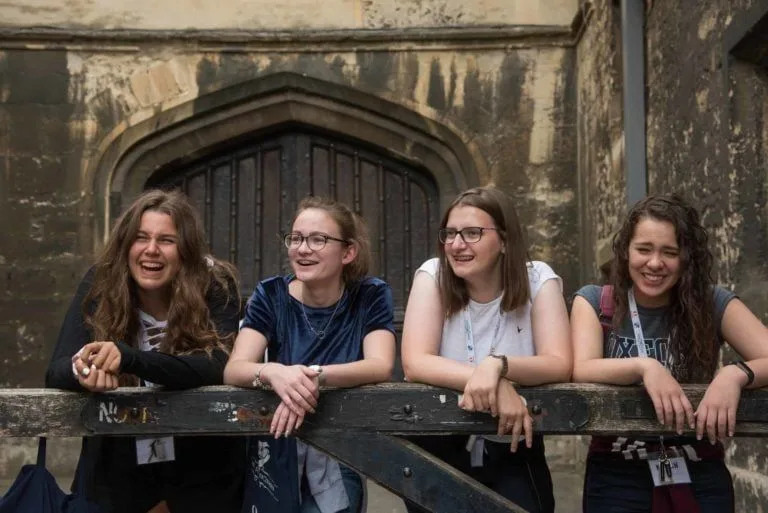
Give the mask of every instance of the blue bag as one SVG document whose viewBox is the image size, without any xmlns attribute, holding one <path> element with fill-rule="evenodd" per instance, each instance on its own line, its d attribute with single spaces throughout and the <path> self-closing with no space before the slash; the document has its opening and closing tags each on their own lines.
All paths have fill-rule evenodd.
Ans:
<svg viewBox="0 0 768 513">
<path fill-rule="evenodd" d="M 87 501 L 82 495 L 74 494 L 69 495 L 60 489 L 54 477 L 46 468 L 46 439 L 42 436 L 39 440 L 37 459 L 36 464 L 24 465 L 19 474 L 5 495 L 0 498 L 0 513 L 101 513 L 100 509 Z"/>
<path fill-rule="evenodd" d="M 248 461 L 244 491 L 244 497 L 242 513 L 293 513 L 299 511 L 300 503 L 300 491 L 298 479 L 298 462 L 296 440 L 292 438 L 281 438 L 276 440 L 269 436 L 250 436 L 248 440 L 247 455 Z"/>
</svg>

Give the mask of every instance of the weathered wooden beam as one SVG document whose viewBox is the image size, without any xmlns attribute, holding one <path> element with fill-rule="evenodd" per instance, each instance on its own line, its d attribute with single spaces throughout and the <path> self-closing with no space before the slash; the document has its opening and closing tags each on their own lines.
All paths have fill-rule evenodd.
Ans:
<svg viewBox="0 0 768 513">
<path fill-rule="evenodd" d="M 523 509 L 436 457 L 412 443 L 392 436 L 375 433 L 347 432 L 337 432 L 330 436 L 310 430 L 302 435 L 302 439 L 359 471 L 394 493 L 411 500 L 427 510 L 435 512 L 457 511 L 469 513 L 525 513 Z"/>
<path fill-rule="evenodd" d="M 266 432 L 278 400 L 274 393 L 228 387 L 207 387 L 186 391 L 167 391 L 130 388 L 107 394 L 84 394 L 38 389 L 0 389 L 0 436 L 61 436 L 159 434 L 241 434 Z M 318 412 L 308 417 L 305 426 L 317 432 L 362 431 L 397 434 L 494 433 L 497 423 L 487 414 L 465 412 L 457 407 L 457 392 L 416 384 L 392 383 L 354 389 L 329 389 L 322 391 Z M 660 432 L 651 403 L 641 387 L 621 387 L 580 384 L 564 384 L 521 389 L 535 418 L 535 430 L 545 434 L 636 434 Z M 737 436 L 765 436 L 768 432 L 768 390 L 744 391 L 737 416 Z M 697 405 L 706 390 L 704 386 L 690 385 L 683 387 L 692 403 Z"/>
</svg>

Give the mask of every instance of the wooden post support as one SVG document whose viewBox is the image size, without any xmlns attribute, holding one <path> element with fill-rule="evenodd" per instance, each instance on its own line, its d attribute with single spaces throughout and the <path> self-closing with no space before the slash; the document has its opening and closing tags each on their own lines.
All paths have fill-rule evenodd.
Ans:
<svg viewBox="0 0 768 513">
<path fill-rule="evenodd" d="M 409 499 L 429 511 L 438 512 L 453 511 L 471 513 L 525 513 L 523 509 L 410 442 L 396 437 L 373 433 L 336 433 L 330 435 L 310 431 L 300 438 L 354 468 L 396 494 Z"/>
</svg>

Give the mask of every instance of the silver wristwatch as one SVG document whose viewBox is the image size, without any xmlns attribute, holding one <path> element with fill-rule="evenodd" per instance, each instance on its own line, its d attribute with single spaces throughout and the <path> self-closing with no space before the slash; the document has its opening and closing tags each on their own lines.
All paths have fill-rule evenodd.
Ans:
<svg viewBox="0 0 768 513">
<path fill-rule="evenodd" d="M 317 377 L 318 381 L 321 386 L 324 385 L 325 380 L 323 374 L 323 367 L 317 364 L 312 364 L 314 365 L 309 365 L 308 368 L 318 373 Z"/>
</svg>

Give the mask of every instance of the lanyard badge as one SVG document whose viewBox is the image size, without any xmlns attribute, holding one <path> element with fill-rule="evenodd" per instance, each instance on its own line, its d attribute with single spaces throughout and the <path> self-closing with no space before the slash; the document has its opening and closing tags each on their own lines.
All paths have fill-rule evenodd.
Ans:
<svg viewBox="0 0 768 513">
<path fill-rule="evenodd" d="M 628 292 L 628 303 L 631 321 L 635 337 L 635 343 L 639 357 L 648 357 L 648 355 L 645 344 L 645 339 L 633 290 L 631 287 Z"/>
<path fill-rule="evenodd" d="M 672 467 L 665 448 L 663 440 L 663 436 L 660 436 L 660 453 L 659 464 L 660 482 L 664 484 L 668 481 L 672 481 Z"/>
<path fill-rule="evenodd" d="M 166 437 L 150 438 L 136 438 L 137 465 L 142 465 L 154 463 L 167 462 L 175 460 L 175 454 L 174 439 L 171 435 Z"/>
<path fill-rule="evenodd" d="M 476 365 L 475 343 L 473 333 L 471 318 L 469 310 L 469 306 L 464 308 L 463 315 L 464 326 L 467 357 L 467 362 L 471 365 Z M 499 333 L 503 316 L 500 310 L 497 316 L 494 330 L 490 345 L 489 355 L 494 354 L 499 342 Z"/>
<path fill-rule="evenodd" d="M 648 458 L 648 463 L 655 486 L 664 486 L 674 484 L 690 483 L 691 481 L 686 462 L 684 457 L 669 457 L 664 442 L 663 436 L 660 436 L 660 452 L 657 458 Z M 636 301 L 634 295 L 633 289 L 628 290 L 628 304 L 631 321 L 635 337 L 635 343 L 639 357 L 648 357 L 645 341 Z"/>
<path fill-rule="evenodd" d="M 660 436 L 660 452 L 658 457 L 648 458 L 648 464 L 655 487 L 677 484 L 684 484 L 691 483 L 691 479 L 687 466 L 686 461 L 684 457 L 669 457 L 663 441 L 663 436 Z"/>
<path fill-rule="evenodd" d="M 476 365 L 476 359 L 475 344 L 469 306 L 464 307 L 463 316 L 467 357 L 467 362 L 471 365 Z M 471 434 L 466 446 L 466 450 L 470 452 L 470 462 L 472 467 L 483 467 L 483 456 L 485 452 L 485 439 Z M 496 317 L 496 321 L 493 336 L 490 342 L 490 346 L 489 355 L 494 354 L 499 342 L 499 334 L 503 312 L 499 311 Z M 459 393 L 459 402 L 463 396 Z"/>
</svg>

